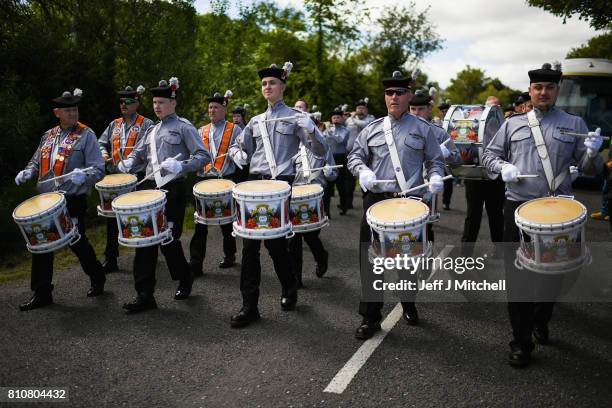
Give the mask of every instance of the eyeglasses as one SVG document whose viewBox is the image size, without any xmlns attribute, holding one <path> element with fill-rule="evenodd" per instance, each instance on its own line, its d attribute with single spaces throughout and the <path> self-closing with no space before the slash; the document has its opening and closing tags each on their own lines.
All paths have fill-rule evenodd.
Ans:
<svg viewBox="0 0 612 408">
<path fill-rule="evenodd" d="M 129 105 L 130 105 L 137 102 L 135 99 L 129 98 L 120 98 L 120 104 Z"/>
<path fill-rule="evenodd" d="M 409 90 L 405 88 L 401 88 L 397 89 L 389 89 L 385 90 L 385 95 L 388 96 L 392 96 L 396 94 L 398 96 L 402 96 L 409 92 Z"/>
</svg>

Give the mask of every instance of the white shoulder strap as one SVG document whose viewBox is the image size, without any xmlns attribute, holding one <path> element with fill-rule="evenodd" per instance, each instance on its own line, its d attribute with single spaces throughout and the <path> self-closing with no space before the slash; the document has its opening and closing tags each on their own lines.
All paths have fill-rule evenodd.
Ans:
<svg viewBox="0 0 612 408">
<path fill-rule="evenodd" d="M 391 123 L 389 116 L 386 116 L 383 121 L 383 127 L 385 138 L 390 154 L 396 178 L 402 192 L 410 189 L 419 176 L 419 172 L 415 172 L 407 182 L 405 177 L 395 143 L 392 132 Z"/>
<path fill-rule="evenodd" d="M 275 179 L 278 174 L 278 170 L 270 139 L 267 130 L 266 123 L 260 120 L 258 122 L 258 126 L 262 135 L 262 141 L 264 146 L 264 150 L 265 156 L 270 168 L 272 179 Z"/>
<path fill-rule="evenodd" d="M 537 117 L 533 109 L 527 113 L 528 123 L 534 138 L 535 143 L 545 174 L 549 188 L 549 190 L 552 194 L 562 184 L 569 171 L 565 171 L 555 177 L 550 159 Z"/>
<path fill-rule="evenodd" d="M 152 168 L 155 173 L 155 179 L 157 188 L 160 188 L 176 177 L 175 174 L 170 173 L 162 177 L 159 168 L 161 164 L 157 155 L 156 135 L 162 124 L 161 120 L 153 129 L 150 134 L 150 142 L 149 147 L 151 150 L 151 160 Z"/>
</svg>

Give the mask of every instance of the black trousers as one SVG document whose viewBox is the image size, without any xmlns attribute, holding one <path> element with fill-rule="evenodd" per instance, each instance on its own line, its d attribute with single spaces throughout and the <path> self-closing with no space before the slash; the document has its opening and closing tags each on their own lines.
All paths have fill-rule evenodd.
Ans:
<svg viewBox="0 0 612 408">
<path fill-rule="evenodd" d="M 261 240 L 243 239 L 242 258 L 240 284 L 240 288 L 243 300 L 243 306 L 249 308 L 256 308 L 258 303 L 259 293 L 259 288 L 261 280 L 261 269 L 260 256 Z M 263 240 L 264 245 L 272 259 L 275 272 L 281 284 L 283 297 L 293 298 L 297 298 L 297 282 L 294 274 L 292 268 L 287 239 L 283 237 L 275 239 Z M 249 174 L 249 180 L 259 180 L 268 179 L 271 177 L 263 175 Z M 280 176 L 275 179 L 286 181 L 291 184 L 294 178 L 290 177 L 286 177 Z"/>
<path fill-rule="evenodd" d="M 373 266 L 368 259 L 368 248 L 371 241 L 371 237 L 372 231 L 366 219 L 367 210 L 376 203 L 392 197 L 392 195 L 367 192 L 363 194 L 363 214 L 360 227 L 360 245 L 359 249 L 360 259 L 360 272 L 362 289 L 368 287 L 372 287 L 374 279 L 378 279 L 373 272 Z M 359 314 L 367 321 L 376 323 L 382 320 L 381 310 L 384 305 L 384 301 L 371 301 L 367 302 L 362 300 L 359 305 Z M 402 296 L 402 307 L 405 309 L 414 306 L 414 301 L 417 295 L 417 291 L 412 291 Z M 402 276 L 413 282 L 417 282 L 417 274 Z M 428 224 L 428 234 L 433 242 L 433 232 L 431 229 L 431 224 Z"/>
<path fill-rule="evenodd" d="M 302 233 L 296 233 L 289 241 L 289 250 L 292 264 L 292 268 L 296 276 L 297 282 L 302 282 L 302 266 L 303 262 L 302 249 L 303 248 L 302 241 L 305 241 L 309 247 L 317 264 L 324 263 L 327 257 L 327 253 L 319 236 L 320 234 L 320 230 Z"/>
<path fill-rule="evenodd" d="M 349 179 L 350 173 L 346 167 L 347 159 L 346 154 L 334 154 L 334 160 L 337 165 L 342 165 L 344 166 L 338 169 L 338 177 L 333 181 L 329 181 L 326 189 L 327 196 L 330 197 L 334 195 L 334 188 L 338 189 L 339 202 L 341 210 L 345 210 L 349 208 L 349 203 L 351 202 L 352 196 L 351 198 L 352 189 L 354 189 L 354 179 L 352 179 L 352 185 L 350 185 L 351 181 Z M 326 207 L 327 214 L 329 214 L 328 208 Z"/>
<path fill-rule="evenodd" d="M 167 201 L 165 209 L 168 223 L 172 223 L 172 235 L 174 239 L 169 245 L 157 245 L 135 249 L 134 272 L 135 288 L 138 294 L 144 296 L 153 296 L 156 282 L 155 276 L 158 256 L 158 247 L 161 247 L 161 251 L 165 258 L 172 279 L 187 283 L 193 278 L 192 273 L 189 267 L 183 251 L 180 239 L 182 232 L 186 201 L 186 183 L 182 178 L 164 185 L 162 189 L 167 190 L 166 197 Z M 155 188 L 155 184 L 151 182 L 145 182 L 142 189 Z"/>
<path fill-rule="evenodd" d="M 196 223 L 195 226 L 195 231 L 190 242 L 190 260 L 189 262 L 192 267 L 201 268 L 204 260 L 206 256 L 206 252 L 208 229 L 207 225 Z M 221 225 L 220 226 L 223 238 L 223 252 L 225 257 L 230 257 L 235 256 L 236 250 L 236 239 L 232 236 L 233 228 L 232 223 Z M 234 173 L 223 178 L 229 179 L 237 183 L 240 182 L 238 175 Z M 211 177 L 203 178 L 198 176 L 198 182 L 203 180 L 212 179 Z"/>
<path fill-rule="evenodd" d="M 482 217 L 483 203 L 486 209 L 489 222 L 490 235 L 493 242 L 502 242 L 504 238 L 504 215 L 505 183 L 499 178 L 495 180 L 465 180 L 465 189 L 467 204 L 467 212 L 464 224 L 462 242 L 476 242 L 479 233 Z"/>
<path fill-rule="evenodd" d="M 353 204 L 354 192 L 356 184 L 356 179 L 352 174 L 351 172 L 347 170 L 346 175 L 346 180 L 345 184 L 346 186 L 347 202 L 347 206 L 348 210 L 353 208 Z"/>
<path fill-rule="evenodd" d="M 453 193 L 454 179 L 452 178 L 450 179 L 444 180 L 444 187 L 443 192 L 442 201 L 444 205 L 450 205 L 452 194 Z"/>
<path fill-rule="evenodd" d="M 115 217 L 111 218 L 107 218 L 106 227 L 106 245 L 104 253 L 106 260 L 115 260 L 119 257 L 118 228 L 117 221 Z M 139 181 L 144 178 L 144 173 L 137 173 L 136 176 Z"/>
<path fill-rule="evenodd" d="M 538 293 L 547 292 L 547 299 L 560 291 L 562 280 L 562 276 L 542 276 L 526 270 L 520 270 L 515 267 L 514 262 L 520 238 L 519 230 L 514 220 L 514 212 L 524 201 L 520 202 L 505 200 L 504 207 L 504 266 L 508 291 L 508 295 L 513 299 L 519 299 L 524 296 L 533 300 Z M 547 326 L 552 316 L 554 305 L 553 301 L 541 302 L 536 302 L 525 299 L 527 301 L 508 301 L 508 310 L 513 336 L 510 346 L 518 346 L 529 353 L 534 347 L 532 336 L 534 326 Z M 530 294 L 521 293 L 530 287 L 534 287 L 534 292 Z M 508 243 L 518 243 L 512 246 Z"/>
<path fill-rule="evenodd" d="M 85 194 L 74 196 L 66 196 L 67 206 L 68 211 L 71 217 L 77 219 L 77 227 L 81 237 L 79 241 L 69 247 L 77 257 L 81 265 L 83 270 L 89 277 L 92 284 L 103 284 L 106 278 L 102 267 L 96 256 L 93 248 L 89 242 L 86 233 L 86 222 L 87 196 Z M 50 293 L 53 288 L 52 284 L 54 252 L 42 254 L 32 254 L 31 290 L 40 293 Z"/>
</svg>

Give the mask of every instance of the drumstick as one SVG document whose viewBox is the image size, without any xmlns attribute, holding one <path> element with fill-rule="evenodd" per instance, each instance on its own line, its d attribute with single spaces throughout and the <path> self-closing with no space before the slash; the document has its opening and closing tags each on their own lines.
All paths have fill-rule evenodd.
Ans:
<svg viewBox="0 0 612 408">
<path fill-rule="evenodd" d="M 344 166 L 342 165 L 335 165 L 333 166 L 325 166 L 317 168 L 308 169 L 307 171 L 315 171 L 322 170 L 328 168 L 341 168 Z M 297 171 L 300 172 L 305 171 L 304 169 L 301 169 Z"/>
<path fill-rule="evenodd" d="M 258 120 L 258 122 L 262 123 L 278 121 L 285 120 L 297 119 L 298 117 L 298 115 L 294 115 L 292 116 L 284 117 L 267 119 L 265 120 Z"/>
<path fill-rule="evenodd" d="M 560 133 L 566 135 L 582 138 L 586 138 L 590 136 L 588 134 L 584 134 L 572 132 L 561 130 Z M 611 138 L 608 136 L 599 136 L 604 140 L 608 140 Z"/>
<path fill-rule="evenodd" d="M 428 182 L 427 182 L 423 184 L 409 189 L 400 193 L 405 194 L 406 194 L 416 190 L 423 189 L 421 188 L 428 187 L 430 184 L 429 180 Z M 449 175 L 441 178 L 444 180 L 450 179 L 455 177 L 453 175 Z"/>
<path fill-rule="evenodd" d="M 68 177 L 72 175 L 76 169 L 75 169 L 70 172 L 66 174 L 62 175 L 52 178 L 41 181 L 40 184 L 45 183 L 50 181 L 54 181 L 62 179 Z M 87 167 L 89 168 L 81 169 L 85 173 L 94 169 L 94 167 Z"/>
<path fill-rule="evenodd" d="M 532 178 L 536 178 L 540 177 L 539 175 L 535 174 L 526 174 L 524 175 L 518 175 L 517 178 L 519 179 Z"/>
<path fill-rule="evenodd" d="M 153 176 L 157 173 L 161 171 L 162 169 L 161 164 L 160 167 L 156 170 L 151 173 L 147 176 L 137 183 L 137 186 L 141 184 L 145 181 L 151 179 L 151 176 Z M 180 153 L 173 157 L 175 160 L 181 157 L 181 153 Z"/>
<path fill-rule="evenodd" d="M 379 184 L 385 183 L 389 183 L 396 182 L 396 180 L 394 179 L 390 179 L 386 180 L 375 180 L 371 182 L 375 184 L 381 183 Z"/>
</svg>

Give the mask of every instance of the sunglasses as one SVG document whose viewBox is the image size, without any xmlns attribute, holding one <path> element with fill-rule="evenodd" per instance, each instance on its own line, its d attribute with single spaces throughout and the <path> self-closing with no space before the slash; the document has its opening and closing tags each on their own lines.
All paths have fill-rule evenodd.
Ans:
<svg viewBox="0 0 612 408">
<path fill-rule="evenodd" d="M 402 96 L 409 92 L 409 90 L 404 88 L 399 88 L 401 89 L 389 89 L 385 90 L 385 95 L 388 96 L 392 96 L 396 94 L 398 96 Z"/>
<path fill-rule="evenodd" d="M 138 102 L 134 99 L 130 98 L 120 98 L 120 104 L 128 105 Z"/>
</svg>

